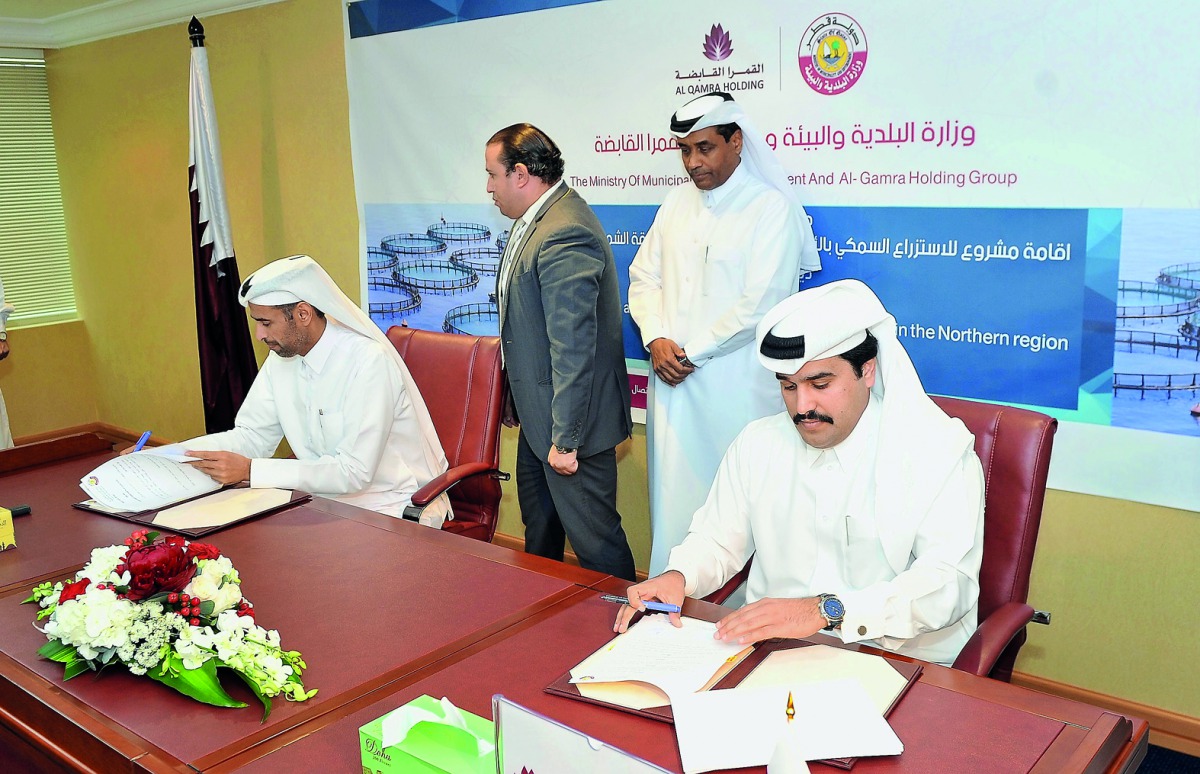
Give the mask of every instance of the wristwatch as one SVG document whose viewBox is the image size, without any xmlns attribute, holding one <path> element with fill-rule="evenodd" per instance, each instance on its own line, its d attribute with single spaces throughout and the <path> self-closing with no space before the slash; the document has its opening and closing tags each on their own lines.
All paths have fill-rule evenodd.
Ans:
<svg viewBox="0 0 1200 774">
<path fill-rule="evenodd" d="M 844 618 L 845 609 L 843 604 L 835 595 L 822 593 L 818 595 L 818 610 L 827 623 L 823 630 L 830 631 L 840 628 Z"/>
<path fill-rule="evenodd" d="M 562 446 L 555 444 L 555 450 L 560 454 L 570 454 L 576 452 L 576 448 L 570 448 Z"/>
<path fill-rule="evenodd" d="M 6 341 L 7 339 L 7 332 L 5 331 L 0 331 L 0 341 Z"/>
</svg>

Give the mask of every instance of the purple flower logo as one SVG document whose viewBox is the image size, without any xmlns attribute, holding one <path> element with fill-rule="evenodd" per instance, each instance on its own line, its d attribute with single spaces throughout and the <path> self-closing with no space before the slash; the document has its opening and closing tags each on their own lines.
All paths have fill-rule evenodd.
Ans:
<svg viewBox="0 0 1200 774">
<path fill-rule="evenodd" d="M 703 51 L 705 57 L 712 61 L 721 61 L 729 57 L 733 51 L 731 37 L 719 24 L 715 24 L 705 37 Z"/>
</svg>

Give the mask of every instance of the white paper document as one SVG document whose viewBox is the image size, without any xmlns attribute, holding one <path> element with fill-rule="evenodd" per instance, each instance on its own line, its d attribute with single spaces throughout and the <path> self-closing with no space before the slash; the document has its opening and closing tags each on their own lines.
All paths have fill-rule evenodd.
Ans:
<svg viewBox="0 0 1200 774">
<path fill-rule="evenodd" d="M 153 518 L 154 525 L 176 530 L 199 529 L 224 525 L 284 505 L 291 500 L 292 491 L 270 488 L 253 489 L 249 487 L 224 490 L 162 510 Z"/>
<path fill-rule="evenodd" d="M 115 457 L 104 463 L 83 477 L 79 483 L 86 494 L 105 508 L 118 511 L 137 512 L 156 509 L 218 489 L 220 484 L 192 467 L 163 457 L 139 452 Z"/>
<path fill-rule="evenodd" d="M 645 617 L 571 670 L 571 682 L 586 697 L 637 709 L 669 704 L 675 695 L 701 690 L 735 666 L 752 648 L 714 639 L 716 624 L 685 617 L 681 628 L 673 627 L 666 615 L 651 615 Z"/>
<path fill-rule="evenodd" d="M 774 651 L 738 685 L 738 689 L 751 689 L 779 685 L 793 685 L 842 679 L 853 679 L 860 683 L 870 697 L 877 710 L 883 715 L 907 685 L 908 680 L 895 669 L 881 656 L 822 645 L 811 646 Z"/>
<path fill-rule="evenodd" d="M 836 680 L 824 682 L 750 689 L 716 690 L 674 697 L 672 709 L 683 768 L 687 774 L 724 769 L 767 765 L 781 743 L 789 746 L 803 760 L 890 755 L 901 754 L 903 745 L 860 684 L 854 680 Z M 790 723 L 786 712 L 789 692 L 792 696 L 795 714 Z"/>
<path fill-rule="evenodd" d="M 193 463 L 199 461 L 199 458 L 194 457 L 190 457 L 185 454 L 186 448 L 181 444 L 176 443 L 155 447 L 146 447 L 136 453 L 160 457 L 177 462 L 186 463 Z"/>
</svg>

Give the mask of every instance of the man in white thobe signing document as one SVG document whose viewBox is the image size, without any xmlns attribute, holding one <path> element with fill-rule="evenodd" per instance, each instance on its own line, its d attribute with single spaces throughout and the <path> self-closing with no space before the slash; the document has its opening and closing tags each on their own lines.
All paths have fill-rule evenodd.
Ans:
<svg viewBox="0 0 1200 774">
<path fill-rule="evenodd" d="M 858 280 L 842 280 L 795 294 L 768 312 L 756 329 L 758 359 L 777 380 L 786 411 L 752 422 L 730 445 L 705 503 L 696 513 L 687 537 L 670 555 L 666 572 L 632 587 L 613 628 L 621 632 L 649 598 L 680 605 L 685 596 L 703 596 L 719 588 L 755 556 L 747 582 L 747 604 L 718 622 L 717 638 L 744 644 L 775 638 L 804 638 L 824 629 L 848 643 L 862 642 L 927 661 L 950 665 L 976 628 L 979 571 L 982 554 L 984 478 L 972 435 L 959 420 L 948 417 L 925 393 L 911 361 L 897 338 L 897 323 L 870 289 Z"/>
<path fill-rule="evenodd" d="M 239 299 L 255 323 L 255 336 L 271 349 L 238 413 L 234 429 L 182 442 L 189 455 L 200 459 L 195 466 L 224 485 L 248 481 L 251 486 L 302 490 L 400 518 L 413 493 L 449 467 L 425 403 L 399 354 L 372 320 L 341 291 L 320 265 L 307 255 L 297 255 L 272 262 L 247 278 L 239 290 Z M 444 495 L 425 509 L 421 522 L 439 527 L 451 511 Z M 296 459 L 273 459 L 273 454 L 285 436 Z"/>
<path fill-rule="evenodd" d="M 689 101 L 673 115 L 670 128 L 680 148 L 683 164 L 692 181 L 670 190 L 630 267 L 629 307 L 650 356 L 653 372 L 648 389 L 648 466 L 652 538 L 650 573 L 661 573 L 670 551 L 684 539 L 693 514 L 702 502 L 728 444 L 750 421 L 779 411 L 775 381 L 755 367 L 754 328 L 767 310 L 797 290 L 802 271 L 818 271 L 820 264 L 809 220 L 772 151 L 730 95 L 718 92 Z"/>
</svg>

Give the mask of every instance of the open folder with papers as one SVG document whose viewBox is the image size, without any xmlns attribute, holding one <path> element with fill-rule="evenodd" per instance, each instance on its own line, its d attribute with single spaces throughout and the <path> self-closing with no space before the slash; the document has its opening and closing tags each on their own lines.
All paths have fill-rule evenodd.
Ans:
<svg viewBox="0 0 1200 774">
<path fill-rule="evenodd" d="M 160 527 L 190 537 L 199 537 L 240 522 L 279 511 L 310 500 L 311 494 L 297 490 L 239 487 L 225 488 L 187 462 L 195 459 L 182 454 L 177 445 L 113 457 L 80 479 L 80 487 L 92 498 L 77 504 L 73 507 L 123 519 L 150 527 Z"/>
<path fill-rule="evenodd" d="M 746 685 L 748 689 L 839 679 L 856 679 L 881 715 L 888 716 L 921 673 L 921 665 L 799 640 L 770 640 L 745 649 L 711 640 L 715 624 L 684 617 L 682 630 L 671 627 L 666 615 L 650 615 L 643 618 L 544 689 L 547 693 L 610 707 L 668 723 L 674 722 L 670 696 Z M 851 760 L 825 762 L 847 768 Z M 723 645 L 728 650 L 712 649 L 713 645 Z"/>
<path fill-rule="evenodd" d="M 148 527 L 162 528 L 193 538 L 200 537 L 244 521 L 278 512 L 311 500 L 311 494 L 300 490 L 288 490 L 264 488 L 233 487 L 192 498 L 165 508 L 136 512 L 113 510 L 94 500 L 77 503 L 72 507 L 118 518 Z"/>
</svg>

